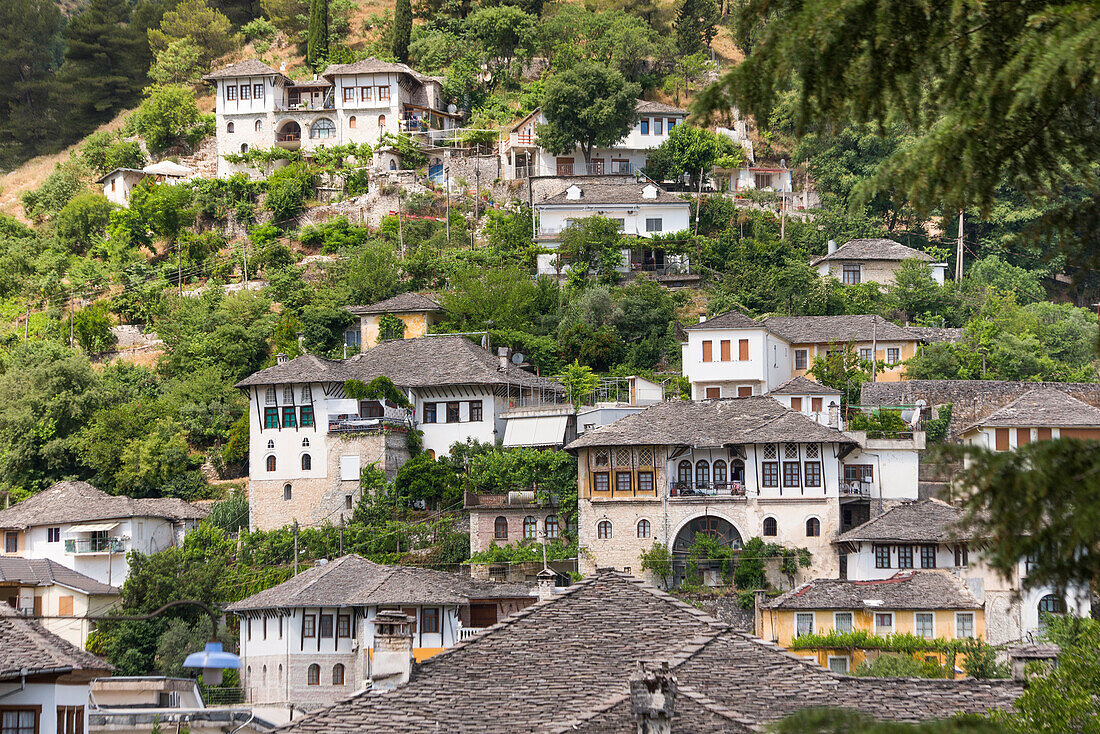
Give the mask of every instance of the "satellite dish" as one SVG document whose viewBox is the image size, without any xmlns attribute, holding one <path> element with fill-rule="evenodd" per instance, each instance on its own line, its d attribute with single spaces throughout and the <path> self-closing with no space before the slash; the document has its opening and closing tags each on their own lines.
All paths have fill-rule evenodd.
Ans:
<svg viewBox="0 0 1100 734">
<path fill-rule="evenodd" d="M 452 115 L 456 113 L 458 108 L 457 107 L 454 103 L 452 103 L 447 106 L 447 109 L 448 113 L 452 114 Z"/>
<path fill-rule="evenodd" d="M 512 355 L 511 361 L 516 365 L 520 365 L 524 362 L 525 356 L 521 353 L 517 352 Z"/>
</svg>

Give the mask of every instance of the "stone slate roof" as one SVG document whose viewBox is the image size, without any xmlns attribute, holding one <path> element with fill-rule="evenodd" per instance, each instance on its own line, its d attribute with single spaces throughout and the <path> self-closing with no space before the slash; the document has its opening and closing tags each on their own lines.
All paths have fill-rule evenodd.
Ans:
<svg viewBox="0 0 1100 734">
<path fill-rule="evenodd" d="M 384 73 L 401 73 L 409 75 L 421 82 L 431 81 L 432 78 L 404 64 L 388 62 L 373 57 L 347 64 L 331 64 L 322 72 L 321 76 L 328 77 L 339 75 Z"/>
<path fill-rule="evenodd" d="M 283 583 L 228 605 L 226 611 L 237 612 L 275 608 L 329 606 L 368 606 L 386 604 L 465 604 L 478 599 L 523 598 L 532 596 L 532 585 L 483 581 L 459 574 L 414 567 L 380 565 L 353 554 L 309 569 Z"/>
<path fill-rule="evenodd" d="M 813 259 L 810 265 L 816 265 L 821 262 L 829 261 L 872 260 L 900 261 L 906 259 L 917 259 L 931 263 L 934 259 L 931 255 L 888 239 L 870 238 L 872 239 L 853 239 L 840 246 L 835 252 Z"/>
<path fill-rule="evenodd" d="M 916 341 L 915 337 L 903 328 L 877 315 L 856 315 L 779 317 L 770 317 L 763 319 L 762 323 L 771 331 L 793 344 L 808 343 L 845 343 L 849 341 L 870 341 L 874 338 L 881 342 L 894 341 L 909 342 Z"/>
<path fill-rule="evenodd" d="M 0 609 L 0 652 L 0 681 L 20 678 L 22 669 L 27 669 L 28 675 L 53 673 L 58 675 L 78 671 L 95 675 L 108 674 L 115 669 L 110 664 L 94 655 L 79 648 L 48 631 L 37 622 L 24 616 L 6 604 L 1 604 Z"/>
<path fill-rule="evenodd" d="M 1100 410 L 1071 396 L 1060 390 L 1053 388 L 1039 388 L 1029 392 L 1005 405 L 985 418 L 968 427 L 964 432 L 976 427 L 1003 427 L 1007 426 L 1046 427 L 1100 427 Z"/>
<path fill-rule="evenodd" d="M 136 499 L 124 496 L 110 495 L 85 482 L 64 480 L 0 512 L 0 528 L 23 528 L 52 524 L 66 524 L 137 517 L 163 518 L 176 522 L 186 520 L 201 520 L 207 516 L 208 510 L 176 498 L 156 498 Z"/>
<path fill-rule="evenodd" d="M 640 114 L 662 114 L 687 115 L 687 110 L 670 105 L 658 102 L 640 99 L 637 100 L 636 111 Z"/>
<path fill-rule="evenodd" d="M 878 542 L 945 543 L 960 539 L 960 535 L 954 528 L 964 515 L 963 511 L 940 500 L 932 498 L 901 503 L 861 525 L 839 535 L 836 542 Z"/>
<path fill-rule="evenodd" d="M 388 299 L 368 305 L 360 306 L 349 306 L 345 309 L 356 315 L 385 314 L 389 313 L 434 312 L 443 311 L 442 306 L 432 298 L 416 293 L 403 293 Z"/>
<path fill-rule="evenodd" d="M 687 326 L 685 330 L 719 329 L 764 328 L 763 324 L 749 316 L 734 310 L 730 310 L 701 322 Z"/>
<path fill-rule="evenodd" d="M 947 570 L 904 570 L 886 579 L 863 581 L 832 579 L 819 579 L 808 582 L 781 595 L 763 606 L 769 609 L 793 610 L 837 609 L 841 610 L 875 608 L 887 610 L 981 609 L 982 605 L 971 593 L 963 581 Z"/>
<path fill-rule="evenodd" d="M 0 557 L 0 584 L 17 583 L 21 585 L 46 586 L 56 584 L 92 595 L 118 595 L 118 588 L 98 581 L 49 559 L 29 559 L 17 557 Z"/>
<path fill-rule="evenodd" d="M 608 425 L 590 430 L 564 448 L 569 450 L 595 446 L 644 445 L 683 445 L 705 447 L 718 447 L 734 444 L 780 442 L 831 442 L 850 444 L 855 442 L 839 431 L 821 425 L 803 414 L 781 405 L 769 396 L 759 396 L 691 401 L 671 401 L 654 404 L 637 413 L 626 416 Z"/>
<path fill-rule="evenodd" d="M 228 78 L 250 76 L 282 76 L 286 78 L 282 72 L 278 71 L 258 60 L 250 59 L 221 68 L 203 76 L 203 80 L 210 81 L 222 78 Z"/>
<path fill-rule="evenodd" d="M 641 660 L 652 666 L 667 661 L 678 682 L 673 732 L 745 732 L 806 707 L 846 705 L 883 719 L 911 721 L 950 717 L 957 712 L 983 713 L 991 708 L 1008 708 L 1023 689 L 1012 681 L 853 678 L 832 673 L 770 644 L 741 633 L 661 591 L 621 573 L 605 569 L 548 600 L 537 603 L 416 667 L 408 684 L 387 693 L 366 691 L 293 723 L 282 731 L 300 733 L 381 731 L 419 734 L 430 731 L 493 733 L 574 731 L 635 733 L 639 728 L 629 709 L 629 676 Z"/>
<path fill-rule="evenodd" d="M 801 395 L 805 394 L 814 395 L 843 395 L 842 391 L 836 389 L 822 384 L 802 376 L 797 376 L 788 380 L 769 392 L 772 395 L 781 394 Z"/>
<path fill-rule="evenodd" d="M 918 340 L 926 344 L 941 342 L 958 343 L 962 341 L 966 335 L 966 330 L 963 328 L 941 327 L 925 327 L 909 326 L 904 328 Z"/>
<path fill-rule="evenodd" d="M 658 187 L 656 198 L 648 199 L 643 197 L 643 189 L 647 186 L 657 186 L 648 182 L 612 184 L 606 183 L 584 183 L 576 184 L 581 190 L 582 195 L 580 199 L 568 199 L 566 190 L 543 200 L 539 205 L 564 205 L 577 206 L 607 204 L 675 204 L 690 207 L 689 202 Z"/>
<path fill-rule="evenodd" d="M 454 385 L 515 385 L 561 391 L 557 382 L 536 376 L 510 364 L 503 372 L 499 367 L 498 357 L 461 336 L 435 336 L 384 341 L 372 349 L 344 360 L 331 360 L 311 355 L 305 355 L 257 372 L 237 383 L 235 387 L 310 382 L 343 382 L 351 378 L 367 382 L 381 375 L 388 376 L 398 387 L 424 387 Z"/>
</svg>

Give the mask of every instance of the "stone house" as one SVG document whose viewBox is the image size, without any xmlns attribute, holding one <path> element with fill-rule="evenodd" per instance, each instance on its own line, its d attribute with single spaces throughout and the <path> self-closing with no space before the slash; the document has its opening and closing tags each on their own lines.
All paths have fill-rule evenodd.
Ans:
<svg viewBox="0 0 1100 734">
<path fill-rule="evenodd" d="M 418 665 L 406 684 L 383 695 L 357 695 L 291 723 L 287 734 L 383 732 L 414 734 L 430 731 L 501 733 L 547 731 L 625 734 L 678 731 L 750 734 L 802 709 L 830 706 L 853 709 L 880 720 L 911 722 L 949 718 L 957 713 L 985 714 L 990 709 L 1009 709 L 1024 688 L 1013 680 L 873 679 L 839 675 L 786 652 L 771 643 L 731 629 L 692 606 L 618 571 L 603 569 L 564 592 L 521 611 L 486 632 Z"/>
<path fill-rule="evenodd" d="M 817 579 L 801 585 L 764 604 L 758 604 L 756 612 L 757 635 L 787 649 L 800 636 L 863 631 L 875 635 L 908 634 L 929 639 L 985 638 L 985 615 L 980 603 L 960 579 L 945 570 L 909 570 L 899 571 L 887 577 L 869 581 Z M 798 650 L 794 652 L 836 673 L 847 674 L 874 654 L 865 649 L 822 648 Z M 940 665 L 948 661 L 943 653 L 929 651 L 921 656 L 934 657 Z"/>
<path fill-rule="evenodd" d="M 873 238 L 850 240 L 838 248 L 835 242 L 830 240 L 827 254 L 813 259 L 810 263 L 822 277 L 831 276 L 848 285 L 872 282 L 887 285 L 893 282 L 897 271 L 905 260 L 916 260 L 928 263 L 931 267 L 933 279 L 940 285 L 944 283 L 947 264 L 936 262 L 931 255 L 888 239 Z"/>
<path fill-rule="evenodd" d="M 85 617 L 103 616 L 118 599 L 118 589 L 81 574 L 51 559 L 31 559 L 6 556 L 0 558 L 0 600 L 28 616 L 45 617 L 40 621 L 45 628 L 75 646 L 84 648 L 88 635 L 95 627 L 95 623 Z"/>
<path fill-rule="evenodd" d="M 962 443 L 997 451 L 1009 451 L 1035 441 L 1069 438 L 1100 440 L 1100 410 L 1056 388 L 1048 387 L 1034 389 L 1013 400 L 994 412 L 963 429 L 960 436 Z"/>
<path fill-rule="evenodd" d="M 539 378 L 511 364 L 506 356 L 494 356 L 462 336 L 441 336 L 387 341 L 345 360 L 331 360 L 307 354 L 260 371 L 236 384 L 248 394 L 251 424 L 249 456 L 250 527 L 262 529 L 280 528 L 294 521 L 307 526 L 335 524 L 351 516 L 360 495 L 361 469 L 374 464 L 392 478 L 409 456 L 408 437 L 411 430 L 422 431 L 423 449 L 435 455 L 447 454 L 454 443 L 472 439 L 493 443 L 505 433 L 504 412 L 543 393 L 561 394 L 558 384 Z M 357 400 L 345 394 L 345 382 L 352 379 L 367 383 L 380 376 L 388 377 L 405 395 L 412 407 L 410 411 L 384 400 Z"/>
<path fill-rule="evenodd" d="M 916 496 L 916 441 L 896 448 L 891 441 L 880 447 L 861 446 L 856 437 L 825 426 L 767 396 L 659 403 L 605 426 L 588 431 L 565 448 L 578 458 L 580 571 L 588 573 L 601 566 L 631 571 L 641 567 L 640 555 L 659 541 L 674 554 L 673 582 L 685 580 L 687 556 L 698 532 L 710 536 L 724 546 L 736 549 L 752 537 L 810 550 L 814 560 L 806 578 L 839 575 L 839 561 L 830 541 L 836 534 L 870 516 L 871 509 Z M 898 472 L 865 476 L 866 485 L 853 492 L 844 481 L 847 465 L 880 467 L 898 452 L 911 457 Z M 704 570 L 704 583 L 721 584 L 718 568 Z"/>
<path fill-rule="evenodd" d="M 396 338 L 412 339 L 426 336 L 430 333 L 431 327 L 442 319 L 443 307 L 432 298 L 416 293 L 404 293 L 376 303 L 363 306 L 349 306 L 345 309 L 360 318 L 358 328 L 353 327 L 345 332 L 344 343 L 351 354 L 374 347 L 382 340 Z M 392 315 L 399 319 L 404 326 L 404 332 L 399 336 L 390 334 L 380 335 L 379 321 L 386 315 Z"/>
<path fill-rule="evenodd" d="M 353 554 L 311 568 L 278 585 L 230 605 L 226 609 L 240 617 L 240 646 L 242 662 L 242 683 L 254 704 L 289 702 L 306 709 L 337 702 L 368 685 L 375 676 L 376 631 L 375 618 L 380 612 L 397 611 L 408 617 L 412 636 L 411 655 L 419 662 L 448 649 L 536 601 L 534 585 L 481 581 L 459 574 L 412 567 L 380 565 Z"/>
<path fill-rule="evenodd" d="M 991 569 L 982 559 L 980 539 L 958 527 L 963 514 L 959 509 L 937 499 L 925 499 L 915 502 L 903 502 L 866 523 L 837 536 L 835 543 L 844 562 L 845 578 L 857 581 L 876 581 L 888 578 L 901 571 L 940 569 L 952 573 L 964 583 L 984 611 L 986 639 L 995 645 L 1022 639 L 1041 630 L 1041 613 L 1071 613 L 1086 617 L 1091 610 L 1088 588 L 1070 588 L 1059 590 L 1045 586 L 1028 586 L 1026 582 L 1030 563 L 1022 558 L 1008 578 Z"/>
<path fill-rule="evenodd" d="M 781 404 L 810 417 L 823 425 L 837 427 L 841 426 L 840 406 L 843 393 L 839 390 L 824 385 L 799 374 L 766 393 Z"/>
<path fill-rule="evenodd" d="M 686 327 L 687 340 L 682 346 L 682 371 L 692 384 L 692 399 L 745 396 L 766 394 L 794 377 L 806 376 L 815 359 L 851 343 L 862 360 L 876 360 L 875 381 L 888 382 L 904 380 L 904 362 L 917 353 L 918 338 L 901 327 L 876 315 L 769 317 L 757 320 L 735 311 L 728 311 Z"/>
<path fill-rule="evenodd" d="M 165 160 L 148 166 L 142 169 L 118 168 L 110 171 L 95 182 L 103 186 L 103 194 L 109 201 L 123 207 L 127 207 L 131 191 L 140 183 L 148 179 L 155 183 L 184 183 L 191 180 L 195 174 L 193 170 L 170 161 Z"/>
<path fill-rule="evenodd" d="M 148 555 L 183 543 L 184 536 L 206 517 L 208 510 L 176 498 L 134 498 L 110 495 L 85 482 L 62 481 L 0 512 L 0 530 L 3 534 L 3 556 L 27 559 L 47 559 L 86 576 L 105 586 L 121 586 L 130 572 L 128 554 L 132 549 Z"/>
</svg>

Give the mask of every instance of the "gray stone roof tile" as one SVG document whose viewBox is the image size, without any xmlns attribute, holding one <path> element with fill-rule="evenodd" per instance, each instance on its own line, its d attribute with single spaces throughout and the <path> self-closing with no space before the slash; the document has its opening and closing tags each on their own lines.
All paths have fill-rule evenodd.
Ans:
<svg viewBox="0 0 1100 734">
<path fill-rule="evenodd" d="M 92 595 L 117 595 L 120 591 L 115 587 L 98 581 L 65 566 L 51 559 L 31 559 L 16 557 L 0 557 L 0 582 L 15 583 L 38 586 L 47 586 L 56 584 Z"/>
<path fill-rule="evenodd" d="M 842 391 L 836 389 L 822 384 L 802 376 L 797 376 L 788 380 L 769 392 L 769 394 L 784 394 L 801 395 L 805 394 L 814 395 L 843 395 Z"/>
<path fill-rule="evenodd" d="M 876 260 L 899 261 L 907 259 L 917 259 L 928 262 L 933 261 L 933 257 L 925 252 L 903 245 L 892 240 L 879 238 L 869 238 L 867 239 L 854 239 L 845 243 L 834 252 L 811 260 L 811 266 L 826 261 L 855 260 Z"/>
<path fill-rule="evenodd" d="M 983 605 L 974 598 L 963 581 L 945 569 L 902 571 L 886 579 L 859 581 L 835 579 L 819 579 L 808 582 L 781 595 L 763 606 L 769 609 L 802 610 L 861 610 L 872 606 L 886 610 L 978 609 Z"/>
<path fill-rule="evenodd" d="M 626 183 L 591 183 L 586 181 L 575 184 L 581 191 L 581 198 L 576 200 L 567 199 L 567 189 L 545 199 L 535 205 L 574 205 L 583 206 L 597 204 L 675 204 L 690 207 L 689 202 L 658 187 L 656 198 L 644 198 L 643 188 L 656 185 L 648 182 Z"/>
<path fill-rule="evenodd" d="M 673 732 L 741 732 L 767 724 L 802 708 L 828 705 L 858 708 L 883 719 L 911 721 L 951 717 L 956 712 L 977 713 L 1010 706 L 1023 688 L 1012 682 L 882 679 L 860 679 L 837 675 L 752 637 L 736 632 L 681 601 L 624 574 L 604 569 L 551 599 L 534 604 L 475 637 L 433 657 L 416 667 L 408 684 L 387 693 L 366 691 L 293 723 L 282 731 L 300 733 L 387 731 L 399 734 L 430 731 L 494 733 L 501 732 L 637 732 L 629 707 L 629 676 L 639 663 L 668 662 L 679 686 Z"/>
<path fill-rule="evenodd" d="M 437 312 L 443 310 L 442 306 L 432 298 L 416 293 L 409 293 L 401 294 L 372 304 L 360 306 L 347 306 L 347 310 L 356 315 L 361 315 L 395 313 L 428 312 Z"/>
<path fill-rule="evenodd" d="M 108 674 L 114 670 L 113 666 L 96 656 L 77 647 L 48 631 L 38 623 L 3 603 L 0 607 L 0 679 L 7 680 L 19 677 L 25 668 L 29 675 L 54 673 L 62 674 L 74 671 Z"/>
<path fill-rule="evenodd" d="M 286 76 L 282 73 L 258 60 L 250 59 L 221 68 L 203 76 L 203 80 L 209 81 L 221 78 L 230 78 L 252 76 Z"/>
<path fill-rule="evenodd" d="M 683 115 L 687 115 L 687 110 L 682 108 L 654 101 L 639 99 L 636 106 L 636 111 L 640 114 L 662 114 Z"/>
<path fill-rule="evenodd" d="M 124 496 L 110 495 L 85 482 L 79 481 L 64 481 L 55 484 L 0 512 L 0 528 L 22 528 L 51 524 L 65 524 L 136 517 L 164 518 L 172 521 L 201 520 L 207 516 L 208 510 L 176 498 L 152 498 L 136 499 Z"/>
<path fill-rule="evenodd" d="M 1100 409 L 1083 402 L 1055 388 L 1039 388 L 1028 392 L 1010 402 L 983 419 L 963 431 L 980 426 L 996 427 L 1014 426 L 1039 427 L 1100 427 Z"/>
<path fill-rule="evenodd" d="M 734 310 L 730 310 L 701 322 L 687 326 L 684 330 L 731 329 L 751 328 L 756 329 L 766 328 L 763 324 L 749 316 Z"/>
<path fill-rule="evenodd" d="M 718 447 L 734 444 L 780 442 L 831 442 L 850 444 L 852 440 L 837 430 L 823 426 L 806 416 L 780 404 L 767 395 L 760 396 L 693 401 L 673 401 L 658 403 L 606 425 L 588 431 L 567 446 L 567 450 L 596 446 L 639 445 L 681 445 Z"/>
<path fill-rule="evenodd" d="M 764 325 L 770 330 L 793 344 L 808 343 L 834 343 L 841 344 L 851 341 L 869 341 L 876 339 L 881 342 L 892 341 L 913 342 L 917 339 L 903 328 L 877 315 L 858 314 L 854 315 L 778 317 L 770 317 L 763 319 Z"/>
<path fill-rule="evenodd" d="M 954 529 L 963 517 L 964 512 L 940 500 L 932 498 L 923 500 L 903 502 L 857 527 L 838 535 L 837 542 L 880 542 L 945 543 L 964 538 Z"/>
</svg>

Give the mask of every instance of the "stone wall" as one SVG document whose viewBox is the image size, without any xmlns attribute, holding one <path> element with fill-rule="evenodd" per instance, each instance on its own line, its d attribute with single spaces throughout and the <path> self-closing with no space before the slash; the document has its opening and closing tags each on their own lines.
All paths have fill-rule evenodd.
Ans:
<svg viewBox="0 0 1100 734">
<path fill-rule="evenodd" d="M 304 654 L 297 650 L 292 649 L 289 654 L 249 656 L 247 668 L 243 671 L 244 685 L 251 697 L 251 703 L 268 703 L 291 702 L 296 706 L 308 709 L 314 709 L 329 705 L 348 697 L 357 690 L 361 689 L 367 677 L 365 654 L 331 653 L 319 652 Z M 345 665 L 344 684 L 340 686 L 332 686 L 332 668 L 337 663 Z M 315 662 L 320 666 L 319 685 L 308 685 L 308 667 Z M 268 669 L 265 678 L 264 666 Z"/>
<path fill-rule="evenodd" d="M 730 625 L 733 629 L 754 634 L 754 613 L 752 609 L 746 611 L 740 607 L 738 596 L 735 592 L 721 596 L 709 595 L 695 595 L 675 594 L 682 599 L 698 607 L 711 616 Z"/>
<path fill-rule="evenodd" d="M 510 507 L 505 505 L 470 511 L 470 548 L 472 554 L 487 549 L 495 542 L 499 545 L 514 544 L 523 540 L 523 521 L 528 516 L 533 516 L 537 523 L 537 538 L 541 539 L 545 529 L 545 521 L 548 516 L 557 514 L 557 509 L 552 507 L 538 508 Z M 495 521 L 498 516 L 506 517 L 508 525 L 508 537 L 499 541 L 495 537 Z M 559 535 L 564 529 L 559 521 Z"/>
<path fill-rule="evenodd" d="M 864 405 L 913 405 L 919 398 L 931 406 L 953 404 L 951 421 L 947 434 L 954 439 L 967 427 L 991 414 L 1013 400 L 1034 389 L 1043 388 L 1058 389 L 1086 403 L 1100 408 L 1100 383 L 1068 383 L 970 380 L 914 380 L 894 383 L 863 383 L 860 402 Z"/>
</svg>

